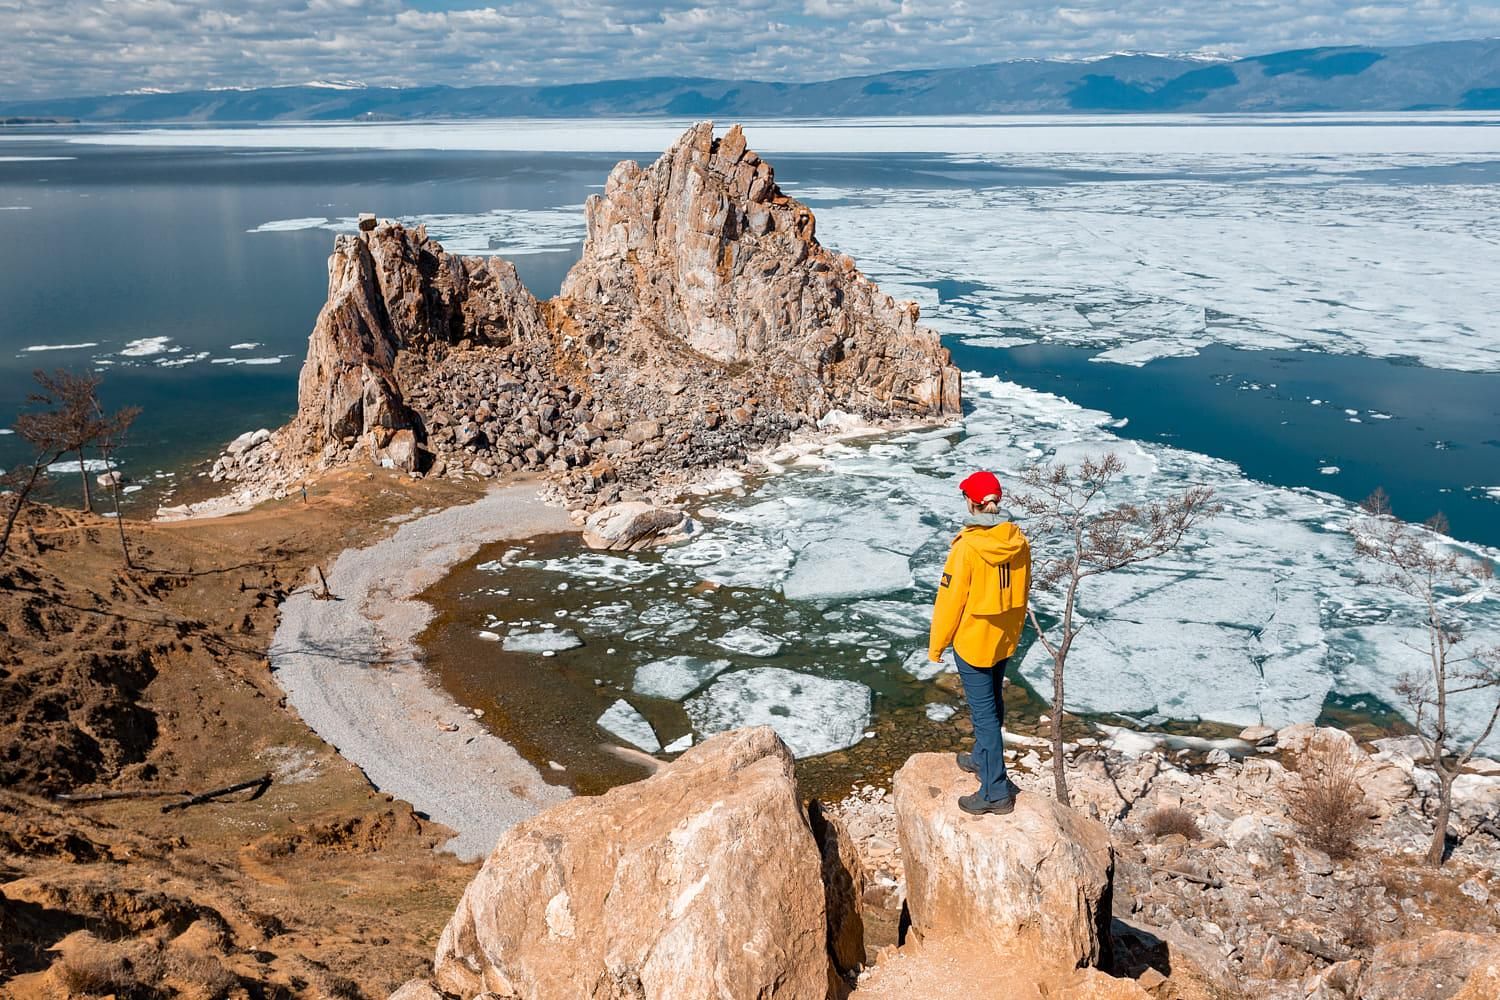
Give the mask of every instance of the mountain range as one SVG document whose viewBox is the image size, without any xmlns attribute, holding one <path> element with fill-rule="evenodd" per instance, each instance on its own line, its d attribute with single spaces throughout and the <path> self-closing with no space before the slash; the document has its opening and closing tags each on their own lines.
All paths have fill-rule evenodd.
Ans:
<svg viewBox="0 0 1500 1000">
<path fill-rule="evenodd" d="M 685 77 L 657 77 L 547 86 L 379 87 L 343 83 L 0 101 L 0 119 L 77 119 L 82 121 L 221 122 L 391 120 L 447 118 L 639 116 L 840 117 L 978 114 L 1179 112 L 1204 113 L 1450 110 L 1500 110 L 1500 38 L 1397 46 L 1350 46 L 1297 49 L 1237 59 L 1122 53 L 1084 60 L 1014 60 L 970 67 L 892 72 L 803 83 Z"/>
</svg>

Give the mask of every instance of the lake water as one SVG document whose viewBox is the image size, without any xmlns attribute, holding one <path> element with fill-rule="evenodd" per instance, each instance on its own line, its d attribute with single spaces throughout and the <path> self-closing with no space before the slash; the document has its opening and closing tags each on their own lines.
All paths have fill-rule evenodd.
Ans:
<svg viewBox="0 0 1500 1000">
<path fill-rule="evenodd" d="M 812 754 L 858 740 L 852 769 L 881 747 L 958 737 L 927 709 L 959 700 L 902 668 L 920 642 L 932 581 L 957 518 L 951 483 L 963 469 L 984 464 L 1011 478 L 1030 463 L 1113 447 L 1130 457 L 1122 495 L 1151 496 L 1190 482 L 1212 481 L 1230 507 L 1181 560 L 1105 583 L 1089 598 L 1097 632 L 1071 683 L 1081 708 L 1143 721 L 1287 722 L 1345 709 L 1379 711 L 1406 660 L 1401 603 L 1361 583 L 1346 531 L 1353 501 L 1382 485 L 1405 516 L 1447 513 L 1458 539 L 1500 545 L 1500 130 L 1492 116 L 1410 115 L 1263 119 L 1110 119 L 751 123 L 749 143 L 772 158 L 783 186 L 815 207 L 821 240 L 850 255 L 891 294 L 916 299 L 970 373 L 965 427 L 842 446 L 708 502 L 702 538 L 669 554 L 587 562 L 563 540 L 521 552 L 487 551 L 443 584 L 431 651 L 446 682 L 537 757 L 599 736 L 591 721 L 623 699 L 610 724 L 650 743 L 768 716 Z M 537 295 L 553 293 L 582 242 L 582 203 L 621 156 L 651 159 L 685 122 L 0 131 L 0 414 L 18 409 L 34 366 L 97 366 L 110 403 L 145 407 L 123 466 L 154 501 L 237 433 L 290 416 L 306 335 L 324 298 L 331 237 L 363 210 L 423 223 L 452 250 L 510 256 Z M 551 655 L 501 649 L 507 634 L 573 629 L 585 645 Z M 870 592 L 850 596 L 819 577 L 818 566 L 855 567 Z M 1481 636 L 1500 622 L 1494 597 L 1468 609 Z M 1021 677 L 1039 684 L 1046 666 L 1032 650 L 1018 659 Z M 20 456 L 14 437 L 0 437 L 0 466 Z"/>
</svg>

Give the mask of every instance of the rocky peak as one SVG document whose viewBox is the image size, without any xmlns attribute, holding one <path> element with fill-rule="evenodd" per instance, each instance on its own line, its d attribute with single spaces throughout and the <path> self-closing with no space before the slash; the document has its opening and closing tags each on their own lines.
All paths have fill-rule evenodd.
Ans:
<svg viewBox="0 0 1500 1000">
<path fill-rule="evenodd" d="M 357 234 L 339 236 L 329 263 L 329 295 L 312 332 L 300 380 L 298 414 L 256 464 L 221 458 L 215 477 L 283 487 L 307 472 L 364 457 L 407 470 L 487 477 L 509 470 L 546 469 L 570 496 L 603 503 L 614 482 L 650 484 L 696 469 L 740 461 L 750 449 L 779 442 L 837 408 L 873 420 L 958 414 L 960 378 L 936 332 L 919 325 L 917 305 L 893 300 L 860 273 L 851 260 L 818 244 L 812 212 L 777 188 L 771 166 L 749 149 L 738 125 L 716 140 L 711 122 L 697 124 L 650 167 L 622 162 L 610 174 L 604 195 L 588 199 L 586 248 L 555 299 L 539 304 L 505 259 L 450 255 L 422 229 L 368 218 Z"/>
<path fill-rule="evenodd" d="M 716 141 L 711 121 L 694 126 L 649 168 L 625 161 L 612 170 L 603 195 L 590 196 L 586 205 L 588 235 L 581 260 L 571 270 L 554 305 L 565 325 L 592 329 L 620 346 L 676 344 L 718 366 L 770 363 L 793 378 L 786 390 L 801 402 L 922 414 L 957 413 L 960 382 L 934 332 L 919 326 L 916 303 L 895 301 L 862 275 L 850 257 L 834 254 L 817 242 L 813 212 L 779 190 L 771 165 L 750 149 L 738 124 Z"/>
</svg>

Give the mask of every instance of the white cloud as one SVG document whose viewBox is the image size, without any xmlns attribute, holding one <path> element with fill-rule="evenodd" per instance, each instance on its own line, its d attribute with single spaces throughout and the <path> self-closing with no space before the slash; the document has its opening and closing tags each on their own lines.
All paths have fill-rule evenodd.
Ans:
<svg viewBox="0 0 1500 1000">
<path fill-rule="evenodd" d="M 520 0 L 0 0 L 0 23 L 6 26 L 5 60 L 0 60 L 0 92 L 8 98 L 299 83 L 326 78 L 389 85 L 445 83 L 450 85 L 563 83 L 651 75 L 682 75 L 798 81 L 885 70 L 968 65 L 1021 57 L 1090 55 L 1122 49 L 1245 54 L 1328 44 L 1394 44 L 1490 35 L 1500 28 L 1500 8 L 1454 0 L 1419 0 L 1409 5 L 1351 0 L 1252 0 L 1184 6 L 1152 0 L 1075 0 L 1062 7 L 1031 0 L 994 4 L 963 0 L 746 0 L 730 5 L 691 0 L 562 0 L 546 5 Z"/>
</svg>

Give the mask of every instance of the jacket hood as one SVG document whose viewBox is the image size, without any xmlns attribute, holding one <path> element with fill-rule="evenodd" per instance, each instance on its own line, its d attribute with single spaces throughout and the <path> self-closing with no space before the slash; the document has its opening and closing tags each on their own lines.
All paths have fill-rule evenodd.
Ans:
<svg viewBox="0 0 1500 1000">
<path fill-rule="evenodd" d="M 995 566 L 1008 563 L 1029 546 L 1026 538 L 1015 524 L 1007 521 L 990 526 L 971 525 L 964 527 L 957 539 L 988 565 Z"/>
</svg>

